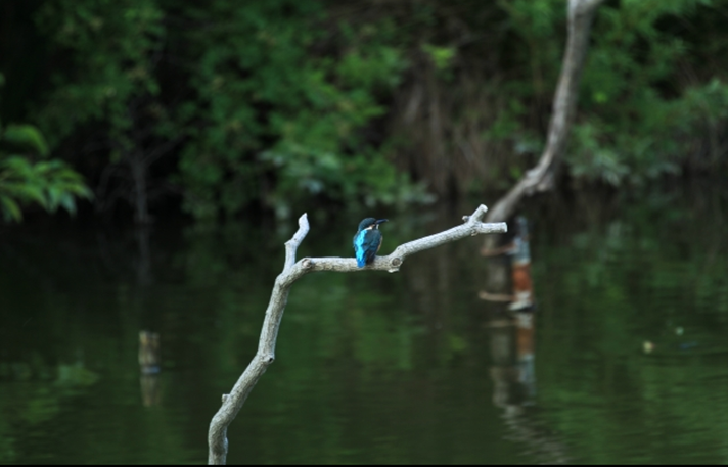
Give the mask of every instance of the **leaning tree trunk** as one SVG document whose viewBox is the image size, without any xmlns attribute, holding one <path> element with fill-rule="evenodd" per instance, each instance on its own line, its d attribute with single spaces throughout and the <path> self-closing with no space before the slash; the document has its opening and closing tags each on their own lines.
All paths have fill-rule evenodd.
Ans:
<svg viewBox="0 0 728 467">
<path fill-rule="evenodd" d="M 567 42 L 563 59 L 561 72 L 553 103 L 553 110 L 549 126 L 547 144 L 537 166 L 528 172 L 505 196 L 498 200 L 486 218 L 486 222 L 504 222 L 513 214 L 515 207 L 522 197 L 530 195 L 537 191 L 544 191 L 553 188 L 554 173 L 565 148 L 569 131 L 572 125 L 575 114 L 580 80 L 588 46 L 590 29 L 597 7 L 603 0 L 568 0 L 567 13 Z"/>
</svg>

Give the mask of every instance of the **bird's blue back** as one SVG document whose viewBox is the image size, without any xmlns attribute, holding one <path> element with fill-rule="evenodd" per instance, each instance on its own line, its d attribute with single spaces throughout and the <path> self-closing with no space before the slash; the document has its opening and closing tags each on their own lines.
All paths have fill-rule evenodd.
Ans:
<svg viewBox="0 0 728 467">
<path fill-rule="evenodd" d="M 356 254 L 357 262 L 357 266 L 361 268 L 373 261 L 381 242 L 382 236 L 379 230 L 375 229 L 367 229 L 358 231 L 353 240 L 353 243 Z"/>
</svg>

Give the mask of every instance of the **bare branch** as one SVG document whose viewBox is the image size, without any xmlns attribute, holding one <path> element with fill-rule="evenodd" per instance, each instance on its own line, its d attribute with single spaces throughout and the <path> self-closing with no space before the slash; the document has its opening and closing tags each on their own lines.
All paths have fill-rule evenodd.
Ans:
<svg viewBox="0 0 728 467">
<path fill-rule="evenodd" d="M 308 233 L 310 229 L 308 221 L 307 214 L 304 214 L 299 220 L 299 229 L 290 240 L 285 243 L 286 251 L 284 266 L 284 270 L 289 269 L 294 265 L 297 248 L 298 248 Z"/>
<path fill-rule="evenodd" d="M 397 272 L 407 257 L 412 254 L 466 237 L 482 234 L 506 232 L 506 223 L 486 224 L 481 221 L 487 212 L 486 205 L 480 205 L 472 215 L 463 217 L 463 224 L 443 232 L 418 239 L 400 245 L 389 255 L 376 257 L 373 263 L 363 268 L 358 268 L 355 258 L 306 258 L 298 262 L 294 259 L 298 248 L 310 230 L 308 219 L 305 213 L 299 220 L 299 229 L 285 244 L 286 254 L 283 271 L 276 278 L 262 328 L 257 354 L 234 385 L 231 393 L 222 395 L 222 406 L 212 420 L 208 434 L 209 450 L 209 464 L 225 465 L 228 450 L 227 429 L 236 416 L 255 385 L 271 363 L 275 360 L 275 344 L 290 288 L 293 282 L 309 273 L 320 271 L 353 272 L 371 270 Z"/>
</svg>

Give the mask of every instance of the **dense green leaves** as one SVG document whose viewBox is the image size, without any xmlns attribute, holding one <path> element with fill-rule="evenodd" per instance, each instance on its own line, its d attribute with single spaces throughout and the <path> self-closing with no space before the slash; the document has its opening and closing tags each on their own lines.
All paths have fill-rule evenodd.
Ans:
<svg viewBox="0 0 728 467">
<path fill-rule="evenodd" d="M 76 197 L 90 198 L 92 194 L 83 181 L 82 177 L 62 161 L 55 159 L 32 160 L 33 156 L 48 156 L 48 147 L 42 134 L 37 128 L 31 125 L 10 125 L 5 128 L 0 128 L 0 211 L 5 221 L 20 221 L 22 218 L 21 203 L 37 203 L 50 212 L 55 212 L 60 206 L 73 215 L 76 211 Z"/>
<path fill-rule="evenodd" d="M 719 97 L 728 92 L 728 86 L 717 76 L 708 83 L 692 80 L 684 84 L 680 82 L 681 74 L 699 73 L 701 65 L 690 56 L 695 52 L 682 31 L 676 33 L 677 26 L 693 20 L 696 28 L 701 20 L 696 11 L 703 2 L 692 0 L 623 2 L 620 8 L 602 7 L 594 36 L 595 44 L 591 51 L 585 75 L 582 97 L 584 121 L 579 123 L 568 159 L 575 176 L 591 179 L 600 179 L 616 186 L 624 182 L 641 183 L 668 173 L 676 173 L 699 151 L 700 141 L 708 139 L 711 130 L 706 120 L 725 122 L 725 114 L 718 116 L 725 101 Z M 709 166 L 716 167 L 721 163 L 716 156 Z M 710 92 L 717 99 L 702 99 Z"/>
<path fill-rule="evenodd" d="M 12 146 L 29 149 L 41 156 L 46 156 L 48 153 L 48 147 L 43 136 L 37 128 L 31 125 L 11 125 L 4 129 L 2 136 L 2 141 Z"/>
<path fill-rule="evenodd" d="M 50 40 L 54 51 L 71 51 L 69 65 L 55 68 L 53 77 L 54 87 L 43 108 L 40 112 L 41 122 L 54 141 L 67 136 L 81 125 L 90 121 L 108 122 L 110 135 L 115 141 L 123 140 L 123 132 L 132 126 L 128 105 L 133 97 L 147 93 L 156 94 L 160 89 L 152 75 L 151 64 L 162 43 L 164 32 L 161 22 L 162 14 L 155 1 L 141 0 L 127 0 L 110 2 L 84 1 L 79 2 L 56 0 L 44 3 L 36 15 L 38 27 Z"/>
<path fill-rule="evenodd" d="M 180 195 L 183 209 L 200 219 L 236 215 L 255 202 L 286 216 L 294 204 L 323 201 L 367 205 L 426 200 L 426 191 L 444 194 L 507 186 L 530 166 L 543 145 L 565 39 L 565 6 L 563 0 L 473 2 L 428 0 L 414 4 L 402 2 L 385 9 L 370 0 L 343 3 L 320 0 L 255 0 L 239 3 L 216 0 L 206 3 L 162 0 L 49 0 L 24 13 L 33 19 L 41 46 L 33 64 L 52 72 L 46 86 L 22 89 L 16 69 L 9 70 L 12 90 L 25 89 L 29 121 L 37 122 L 49 144 L 35 137 L 38 154 L 54 150 L 101 187 L 102 197 L 135 200 L 166 190 Z M 598 11 L 583 79 L 576 125 L 566 158 L 570 174 L 579 181 L 635 185 L 684 170 L 716 170 L 726 166 L 726 111 L 728 39 L 720 21 L 728 7 L 728 0 L 606 1 Z"/>
<path fill-rule="evenodd" d="M 196 65 L 196 73 L 190 78 L 197 95 L 189 104 L 193 120 L 200 123 L 194 129 L 194 137 L 183 152 L 180 167 L 184 182 L 196 195 L 187 200 L 187 207 L 199 217 L 213 213 L 217 202 L 229 213 L 234 213 L 252 199 L 258 198 L 284 215 L 292 201 L 302 197 L 324 195 L 330 199 L 354 201 L 363 195 L 384 201 L 402 180 L 385 161 L 383 151 L 362 138 L 359 132 L 387 110 L 377 100 L 377 95 L 390 90 L 397 84 L 404 62 L 399 50 L 381 43 L 393 29 L 384 24 L 365 34 L 347 27 L 322 30 L 325 12 L 317 1 L 249 1 L 245 8 L 221 0 L 201 8 L 192 5 L 185 11 L 190 20 L 210 25 L 204 31 L 192 30 L 181 38 L 190 44 L 190 63 Z M 313 52 L 316 47 L 332 48 L 328 54 L 318 55 Z M 275 180 L 273 190 L 263 182 L 271 175 Z M 375 185 L 380 191 L 369 192 L 370 185 Z M 330 43 L 337 35 L 340 43 Z"/>
<path fill-rule="evenodd" d="M 50 160 L 33 162 L 26 157 L 18 155 L 5 156 L 0 153 L 0 196 L 1 210 L 6 221 L 11 220 L 20 221 L 22 217 L 20 203 L 33 202 L 39 204 L 49 212 L 55 212 L 59 206 L 73 215 L 76 211 L 76 197 L 91 198 L 93 194 L 85 185 L 81 176 L 67 166 L 64 162 L 57 160 Z"/>
</svg>

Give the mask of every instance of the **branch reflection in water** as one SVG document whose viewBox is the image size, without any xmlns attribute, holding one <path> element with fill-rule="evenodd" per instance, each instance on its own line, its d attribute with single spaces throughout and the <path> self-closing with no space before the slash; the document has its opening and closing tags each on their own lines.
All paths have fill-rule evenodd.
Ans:
<svg viewBox="0 0 728 467">
<path fill-rule="evenodd" d="M 488 318 L 493 366 L 489 372 L 493 382 L 493 405 L 503 409 L 503 418 L 508 429 L 508 439 L 526 444 L 526 452 L 542 462 L 563 464 L 569 461 L 562 443 L 546 431 L 528 409 L 536 406 L 535 341 L 536 307 L 534 301 L 528 222 L 525 217 L 518 217 L 515 221 L 514 235 L 512 240 L 497 248 L 481 250 L 482 254 L 488 258 L 488 290 L 479 292 L 481 299 L 497 303 Z M 509 282 L 511 291 L 507 293 Z"/>
</svg>

